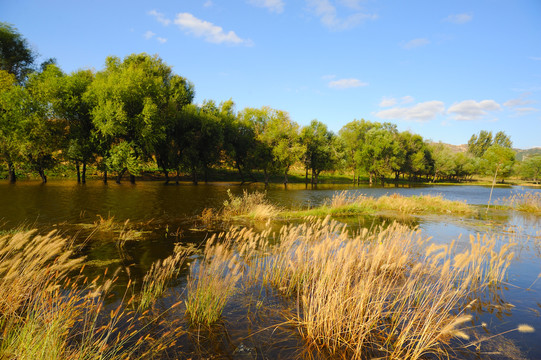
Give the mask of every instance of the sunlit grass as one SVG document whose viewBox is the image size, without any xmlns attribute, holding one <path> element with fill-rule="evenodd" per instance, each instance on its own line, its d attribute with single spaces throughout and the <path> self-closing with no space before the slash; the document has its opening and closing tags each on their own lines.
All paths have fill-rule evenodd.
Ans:
<svg viewBox="0 0 541 360">
<path fill-rule="evenodd" d="M 532 213 L 536 215 L 541 215 L 541 192 L 526 192 L 528 193 L 514 195 L 508 198 L 503 199 L 503 204 L 507 205 L 515 209 L 515 210 Z"/>
<path fill-rule="evenodd" d="M 228 200 L 224 201 L 223 208 L 221 212 L 222 218 L 227 219 L 241 216 L 259 220 L 271 218 L 275 217 L 278 213 L 278 209 L 266 199 L 266 193 L 258 192 L 249 193 L 245 190 L 242 196 L 236 196 L 232 194 L 230 190 L 228 190 Z"/>
</svg>

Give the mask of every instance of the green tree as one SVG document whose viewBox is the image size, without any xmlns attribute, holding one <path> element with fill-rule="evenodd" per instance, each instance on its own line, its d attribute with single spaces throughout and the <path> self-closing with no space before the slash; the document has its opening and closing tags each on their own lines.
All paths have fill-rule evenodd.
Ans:
<svg viewBox="0 0 541 360">
<path fill-rule="evenodd" d="M 27 95 L 25 107 L 30 109 L 21 123 L 23 134 L 20 144 L 20 152 L 23 159 L 32 169 L 38 173 L 44 183 L 47 182 L 46 170 L 53 167 L 59 160 L 66 136 L 67 124 L 64 120 L 56 111 L 56 104 L 59 100 L 58 95 L 58 90 L 64 74 L 55 64 L 50 64 L 41 72 L 31 73 L 26 84 Z"/>
<path fill-rule="evenodd" d="M 63 77 L 58 90 L 58 95 L 59 101 L 56 102 L 56 112 L 68 122 L 69 129 L 67 142 L 65 150 L 65 155 L 69 160 L 74 162 L 77 173 L 77 182 L 86 183 L 86 167 L 93 159 L 97 151 L 95 142 L 93 136 L 94 126 L 91 115 L 91 105 L 84 95 L 94 79 L 94 73 L 90 70 L 80 70 Z M 80 165 L 82 165 L 82 175 L 80 169 Z"/>
<path fill-rule="evenodd" d="M 481 158 L 484 154 L 493 143 L 492 132 L 481 130 L 478 135 L 475 134 L 471 136 L 470 140 L 468 142 L 468 151 L 475 156 Z"/>
<path fill-rule="evenodd" d="M 7 165 L 8 169 L 8 176 L 10 183 L 16 183 L 16 164 L 20 157 L 20 145 L 23 135 L 23 130 L 22 125 L 23 121 L 30 113 L 30 108 L 27 101 L 28 93 L 22 86 L 18 85 L 14 75 L 4 70 L 0 70 L 0 156 Z"/>
<path fill-rule="evenodd" d="M 449 147 L 445 146 L 443 143 L 439 142 L 440 143 L 435 143 L 430 146 L 434 162 L 433 176 L 433 181 L 440 179 L 448 179 L 455 174 L 455 166 L 454 157 Z"/>
<path fill-rule="evenodd" d="M 185 85 L 187 97 L 191 101 L 190 95 L 191 85 L 182 79 L 176 80 L 170 67 L 163 62 L 160 58 L 142 53 L 129 55 L 122 61 L 116 57 L 107 57 L 105 69 L 97 74 L 95 79 L 89 87 L 87 94 L 89 101 L 93 104 L 92 117 L 98 140 L 105 145 L 103 155 L 106 159 L 105 164 L 114 164 L 118 183 L 125 171 L 130 171 L 130 180 L 134 183 L 138 168 L 129 163 L 122 163 L 126 158 L 126 148 L 138 162 L 150 159 L 154 152 L 167 138 L 167 128 L 171 109 L 178 105 L 174 102 L 179 99 L 177 92 L 171 90 L 171 84 L 180 83 Z M 122 145 L 121 149 L 115 150 L 121 143 L 128 143 Z M 117 155 L 119 159 L 110 159 Z"/>
<path fill-rule="evenodd" d="M 360 156 L 365 141 L 366 133 L 372 128 L 381 126 L 381 124 L 368 121 L 362 119 L 360 120 L 354 120 L 346 125 L 339 131 L 339 135 L 342 141 L 344 152 L 344 160 L 345 166 L 353 172 L 353 183 L 355 184 L 357 178 L 357 185 L 360 180 L 360 171 L 363 167 L 357 160 Z"/>
<path fill-rule="evenodd" d="M 539 177 L 541 173 L 541 155 L 536 155 L 527 158 L 523 160 L 520 167 L 521 175 L 527 179 L 531 179 L 534 183 L 539 184 Z"/>
<path fill-rule="evenodd" d="M 312 120 L 310 124 L 302 128 L 300 138 L 304 149 L 304 153 L 302 156 L 302 160 L 307 171 L 306 178 L 310 168 L 312 177 L 311 184 L 317 186 L 319 174 L 323 171 L 328 171 L 334 169 L 337 152 L 334 146 L 334 140 L 335 136 L 332 132 L 328 130 L 325 124 L 316 120 Z"/>
<path fill-rule="evenodd" d="M 4 22 L 0 22 L 0 70 L 4 70 L 14 75 L 19 83 L 23 83 L 30 72 L 32 72 L 32 66 L 36 56 L 26 41 L 18 31 L 11 25 Z"/>
<path fill-rule="evenodd" d="M 357 156 L 357 160 L 369 175 L 369 183 L 372 184 L 375 179 L 380 179 L 384 185 L 385 175 L 394 171 L 398 164 L 398 157 L 400 145 L 395 133 L 389 129 L 384 127 L 374 127 L 367 132 L 364 145 L 361 152 Z"/>
<path fill-rule="evenodd" d="M 512 171 L 515 160 L 515 153 L 512 149 L 498 145 L 492 145 L 486 151 L 482 158 L 482 168 L 486 174 L 492 176 L 496 179 L 497 177 L 501 178 L 502 183 L 504 182 L 505 178 L 510 176 Z"/>
</svg>

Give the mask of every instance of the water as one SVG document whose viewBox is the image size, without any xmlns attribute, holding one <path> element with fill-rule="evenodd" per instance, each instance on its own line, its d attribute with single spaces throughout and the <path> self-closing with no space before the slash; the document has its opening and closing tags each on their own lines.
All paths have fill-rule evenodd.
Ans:
<svg viewBox="0 0 541 360">
<path fill-rule="evenodd" d="M 126 183 L 105 185 L 99 181 L 92 181 L 85 185 L 79 185 L 73 181 L 51 181 L 45 185 L 31 181 L 21 181 L 14 185 L 0 181 L 0 230 L 10 229 L 21 225 L 46 229 L 57 228 L 69 235 L 77 233 L 83 239 L 89 224 L 112 217 L 120 224 L 129 219 L 134 228 L 147 231 L 137 241 L 128 241 L 121 250 L 113 240 L 118 237 L 118 231 L 96 233 L 83 249 L 91 264 L 88 271 L 99 273 L 104 263 L 130 269 L 128 274 L 123 270 L 121 277 L 141 277 L 154 261 L 172 254 L 174 241 L 202 243 L 210 234 L 203 230 L 197 217 L 206 208 L 219 208 L 228 197 L 228 188 L 234 194 L 240 194 L 244 191 L 265 190 L 261 185 L 240 186 L 234 183 L 219 183 L 195 186 L 187 184 L 165 186 L 162 182 L 140 182 L 134 185 Z M 514 307 L 483 309 L 476 313 L 476 324 L 486 323 L 492 333 L 503 332 L 525 322 L 536 329 L 535 334 L 508 333 L 504 337 L 513 341 L 527 359 L 541 359 L 541 345 L 537 340 L 541 331 L 541 279 L 537 280 L 541 270 L 541 250 L 540 217 L 512 211 L 494 209 L 485 214 L 485 207 L 489 198 L 490 187 L 468 186 L 382 187 L 321 186 L 313 190 L 294 184 L 285 189 L 278 184 L 265 189 L 271 202 L 285 208 L 302 208 L 319 205 L 338 191 L 346 191 L 375 197 L 395 193 L 406 196 L 427 194 L 440 195 L 450 200 L 458 200 L 479 206 L 475 214 L 467 217 L 454 217 L 429 215 L 412 217 L 401 220 L 420 227 L 425 235 L 434 237 L 434 241 L 444 243 L 459 237 L 464 245 L 470 235 L 479 232 L 506 236 L 512 234 L 520 239 L 520 249 L 508 272 L 508 283 L 502 293 L 502 299 Z M 239 352 L 253 348 L 254 341 L 264 341 L 266 350 L 261 358 L 287 358 L 292 348 L 299 346 L 290 333 L 283 335 L 270 331 L 245 341 L 240 345 L 231 339 L 246 337 L 247 327 L 258 321 L 264 324 L 278 317 L 272 310 L 278 304 L 265 304 L 268 313 L 264 319 L 251 319 L 249 325 L 242 314 L 249 305 L 240 300 L 224 314 L 230 321 L 228 332 L 215 351 L 227 358 L 241 357 Z M 496 187 L 491 198 L 496 200 L 531 191 L 537 192 L 541 189 L 521 187 Z M 366 226 L 389 220 L 386 216 L 374 215 L 364 217 L 341 219 L 353 227 Z M 269 296 L 270 303 L 278 300 Z"/>
</svg>

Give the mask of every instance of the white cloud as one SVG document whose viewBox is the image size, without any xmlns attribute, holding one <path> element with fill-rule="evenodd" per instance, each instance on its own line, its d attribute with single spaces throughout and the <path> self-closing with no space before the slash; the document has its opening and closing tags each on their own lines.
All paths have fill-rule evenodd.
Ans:
<svg viewBox="0 0 541 360">
<path fill-rule="evenodd" d="M 343 89 L 359 87 L 366 86 L 369 84 L 365 82 L 362 82 L 358 79 L 352 78 L 348 78 L 350 79 L 344 79 L 334 80 L 329 82 L 328 85 L 330 88 Z"/>
<path fill-rule="evenodd" d="M 405 96 L 401 98 L 401 103 L 404 104 L 412 103 L 414 100 L 414 98 L 413 97 L 408 95 L 409 96 Z"/>
<path fill-rule="evenodd" d="M 157 36 L 156 40 L 161 43 L 163 44 L 163 43 L 167 42 L 167 39 L 166 38 L 158 37 Z"/>
<path fill-rule="evenodd" d="M 434 119 L 439 114 L 443 113 L 445 109 L 443 102 L 434 100 L 435 101 L 430 101 L 419 103 L 411 107 L 397 107 L 390 109 L 380 111 L 375 114 L 378 117 L 384 119 L 399 119 L 422 122 Z"/>
<path fill-rule="evenodd" d="M 352 14 L 345 18 L 338 17 L 336 7 L 332 4 L 330 0 L 306 0 L 308 6 L 320 19 L 323 25 L 333 30 L 343 30 L 355 27 L 367 19 L 375 19 L 378 17 L 373 14 L 368 14 L 360 11 Z M 351 7 L 356 1 L 345 1 Z"/>
<path fill-rule="evenodd" d="M 383 97 L 379 105 L 381 107 L 390 107 L 396 105 L 397 101 L 395 98 L 391 98 Z"/>
<path fill-rule="evenodd" d="M 339 3 L 346 7 L 350 8 L 351 9 L 359 10 L 361 9 L 360 2 L 363 0 L 339 0 Z"/>
<path fill-rule="evenodd" d="M 212 7 L 213 6 L 213 2 L 210 0 L 208 0 L 202 5 L 206 8 Z"/>
<path fill-rule="evenodd" d="M 424 38 L 417 38 L 415 39 L 414 39 L 404 43 L 402 43 L 402 47 L 407 50 L 423 46 L 427 45 L 431 42 L 428 39 Z"/>
<path fill-rule="evenodd" d="M 155 33 L 149 30 L 148 32 L 147 30 L 143 36 L 146 38 L 144 39 L 149 39 L 156 35 Z"/>
<path fill-rule="evenodd" d="M 485 100 L 478 102 L 471 100 L 466 100 L 461 102 L 453 104 L 447 111 L 448 114 L 452 114 L 452 117 L 456 120 L 468 121 L 475 120 L 479 119 L 486 115 L 487 115 L 488 111 L 494 111 L 501 110 L 501 106 L 493 100 Z"/>
<path fill-rule="evenodd" d="M 538 112 L 539 110 L 539 109 L 531 107 L 523 107 L 519 108 L 516 108 L 515 111 L 520 114 L 525 114 L 534 112 Z"/>
<path fill-rule="evenodd" d="M 210 22 L 199 19 L 189 13 L 179 13 L 173 22 L 180 27 L 184 31 L 197 37 L 202 37 L 205 41 L 218 44 L 225 43 L 230 44 L 251 46 L 252 44 L 251 40 L 241 39 L 234 31 L 224 32 L 223 28 Z"/>
<path fill-rule="evenodd" d="M 463 14 L 453 14 L 444 19 L 444 21 L 456 24 L 463 24 L 472 21 L 474 15 L 466 13 L 461 13 Z"/>
<path fill-rule="evenodd" d="M 156 11 L 157 10 L 152 10 L 148 12 L 148 14 L 154 16 L 158 22 L 162 23 L 164 26 L 168 26 L 171 22 L 171 20 L 166 18 L 164 14 Z"/>
<path fill-rule="evenodd" d="M 530 57 L 531 60 L 537 61 L 541 61 L 541 57 Z"/>
<path fill-rule="evenodd" d="M 527 99 L 524 98 L 530 94 L 526 93 L 523 93 L 519 98 L 511 99 L 503 103 L 504 106 L 511 107 L 521 106 L 528 105 L 536 103 L 536 101 Z"/>
<path fill-rule="evenodd" d="M 282 13 L 284 9 L 284 2 L 281 0 L 248 0 L 249 3 L 255 6 L 260 7 L 267 8 L 269 11 L 277 13 Z"/>
</svg>

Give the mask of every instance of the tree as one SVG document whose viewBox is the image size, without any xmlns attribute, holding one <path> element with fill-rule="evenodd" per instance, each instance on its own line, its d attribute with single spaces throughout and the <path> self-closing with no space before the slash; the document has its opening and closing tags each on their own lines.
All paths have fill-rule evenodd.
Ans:
<svg viewBox="0 0 541 360">
<path fill-rule="evenodd" d="M 17 30 L 11 25 L 4 22 L 0 22 L 0 69 L 14 75 L 18 82 L 22 84 L 25 80 L 27 76 L 32 70 L 32 66 L 36 56 L 29 46 L 27 42 Z"/>
<path fill-rule="evenodd" d="M 84 95 L 94 79 L 94 73 L 90 70 L 80 70 L 62 78 L 58 92 L 59 101 L 56 102 L 56 112 L 68 122 L 69 131 L 65 151 L 65 156 L 75 163 L 77 174 L 77 181 L 84 184 L 86 181 L 86 168 L 88 163 L 92 161 L 96 153 L 96 144 L 93 134 L 95 130 L 91 115 L 91 105 L 88 100 Z M 80 164 L 82 164 L 82 175 L 80 169 Z"/>
<path fill-rule="evenodd" d="M 534 155 L 536 156 L 529 157 L 523 160 L 520 168 L 522 176 L 526 178 L 531 179 L 534 183 L 539 184 L 539 176 L 541 173 L 541 155 Z"/>
<path fill-rule="evenodd" d="M 16 180 L 15 164 L 20 158 L 20 143 L 23 135 L 22 122 L 28 116 L 30 108 L 27 105 L 27 96 L 28 94 L 22 86 L 18 85 L 14 75 L 4 70 L 0 70 L 0 156 L 7 165 L 9 182 L 14 184 Z"/>
<path fill-rule="evenodd" d="M 447 178 L 448 179 L 455 174 L 455 166 L 454 157 L 450 149 L 442 143 L 440 141 L 439 143 L 435 143 L 430 146 L 434 162 L 433 176 L 433 182 L 437 179 Z"/>
<path fill-rule="evenodd" d="M 468 151 L 472 154 L 477 157 L 482 157 L 483 155 L 493 143 L 492 136 L 492 132 L 487 132 L 489 131 L 481 130 L 478 135 L 473 134 L 468 142 Z"/>
<path fill-rule="evenodd" d="M 371 185 L 375 179 L 379 178 L 384 185 L 385 173 L 391 173 L 397 166 L 398 161 L 397 156 L 400 145 L 396 138 L 395 133 L 389 129 L 384 127 L 377 128 L 375 127 L 367 131 L 365 143 L 361 152 L 357 156 L 357 160 L 369 175 L 369 181 Z"/>
<path fill-rule="evenodd" d="M 304 153 L 302 157 L 307 173 L 310 168 L 312 176 L 311 184 L 317 186 L 319 174 L 323 171 L 332 170 L 335 164 L 336 154 L 334 147 L 334 140 L 335 136 L 332 132 L 328 130 L 326 125 L 316 120 L 312 120 L 310 124 L 302 128 L 300 137 L 301 143 L 304 147 Z"/>
<path fill-rule="evenodd" d="M 193 97 L 193 91 L 190 84 L 183 79 L 175 78 L 170 67 L 163 62 L 160 58 L 142 53 L 129 55 L 122 61 L 116 57 L 108 57 L 106 61 L 106 68 L 97 74 L 87 93 L 89 101 L 93 104 L 92 115 L 92 120 L 96 130 L 96 135 L 101 143 L 105 144 L 105 150 L 103 155 L 106 159 L 105 164 L 115 164 L 118 183 L 125 171 L 130 171 L 130 181 L 135 183 L 135 176 L 139 170 L 132 164 L 122 163 L 126 158 L 126 148 L 130 149 L 128 153 L 133 155 L 137 162 L 150 159 L 156 148 L 167 139 L 167 120 L 170 115 L 171 108 L 176 108 L 179 95 L 177 91 L 172 91 L 172 84 L 176 84 L 184 87 L 185 102 L 190 102 Z M 127 143 L 116 151 L 116 147 L 123 143 Z M 116 155 L 119 159 L 112 159 Z"/>
<path fill-rule="evenodd" d="M 495 180 L 499 176 L 503 183 L 505 178 L 511 175 L 513 166 L 515 159 L 515 153 L 512 149 L 498 145 L 493 145 L 488 148 L 482 158 L 482 168 L 486 174 L 494 177 Z"/>
<path fill-rule="evenodd" d="M 355 159 L 359 159 L 365 140 L 366 134 L 371 128 L 381 126 L 381 124 L 368 121 L 362 119 L 360 120 L 354 120 L 346 125 L 339 131 L 339 135 L 342 140 L 344 151 L 344 161 L 346 167 L 352 170 L 353 174 L 353 183 L 356 184 L 356 175 L 358 184 L 360 177 L 359 171 L 362 169 L 362 165 Z"/>
<path fill-rule="evenodd" d="M 29 109 L 21 123 L 23 134 L 20 144 L 20 152 L 22 157 L 31 168 L 39 174 L 43 182 L 47 182 L 46 170 L 53 167 L 58 161 L 64 144 L 62 143 L 66 138 L 67 125 L 63 118 L 56 112 L 58 99 L 58 90 L 64 74 L 55 64 L 49 64 L 42 72 L 31 73 L 26 84 L 25 108 Z"/>
</svg>

